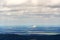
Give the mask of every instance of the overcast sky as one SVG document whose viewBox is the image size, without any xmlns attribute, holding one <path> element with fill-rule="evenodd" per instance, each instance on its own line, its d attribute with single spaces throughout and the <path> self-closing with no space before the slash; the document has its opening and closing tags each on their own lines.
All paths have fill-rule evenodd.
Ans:
<svg viewBox="0 0 60 40">
<path fill-rule="evenodd" d="M 2 5 L 8 5 L 9 6 L 9 5 L 23 5 L 23 4 L 26 4 L 26 3 L 29 4 L 29 0 L 4 0 L 4 1 L 0 0 L 1 2 L 0 5 L 1 5 L 1 7 L 0 7 L 0 25 L 7 25 L 7 26 L 10 26 L 10 25 L 59 25 L 60 24 L 60 0 L 31 0 L 32 5 L 38 5 L 38 4 L 42 6 L 40 6 L 41 10 L 39 8 L 36 9 L 36 8 L 33 7 L 33 8 L 27 8 L 26 11 L 28 11 L 28 13 L 24 13 L 24 10 L 21 11 L 19 9 L 21 8 L 10 8 L 5 6 L 5 7 L 2 7 Z M 14 11 L 13 9 L 15 9 Z M 39 11 L 37 11 L 39 9 Z M 11 11 L 12 9 L 13 11 Z M 17 10 L 19 10 L 17 11 Z M 41 11 L 39 12 L 39 11 Z M 39 2 L 39 3 L 38 2 Z M 5 4 L 6 3 L 6 4 Z M 29 9 L 29 10 L 28 10 Z M 33 11 L 32 10 L 33 10 Z M 36 12 L 36 13 L 35 13 Z M 37 12 L 38 12 L 38 13 Z"/>
</svg>

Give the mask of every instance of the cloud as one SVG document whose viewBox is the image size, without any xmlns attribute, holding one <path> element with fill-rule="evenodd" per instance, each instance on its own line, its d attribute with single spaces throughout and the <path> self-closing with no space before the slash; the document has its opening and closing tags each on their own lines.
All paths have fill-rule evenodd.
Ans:
<svg viewBox="0 0 60 40">
<path fill-rule="evenodd" d="M 39 1 L 41 5 L 56 5 L 60 3 L 60 0 L 39 0 L 41 1 L 37 0 Z"/>
<path fill-rule="evenodd" d="M 59 3 L 58 5 L 49 5 L 45 7 L 56 8 L 60 8 L 60 7 Z"/>
<path fill-rule="evenodd" d="M 59 22 L 60 21 L 60 11 L 59 11 L 60 9 L 57 6 L 57 5 L 59 5 L 59 3 L 60 1 L 59 0 L 46 0 L 44 1 L 44 0 L 40 0 L 40 6 L 38 7 L 38 6 L 34 6 L 33 8 L 32 6 L 29 7 L 29 6 L 28 7 L 27 6 L 22 7 L 21 5 L 20 7 L 8 7 L 6 6 L 6 7 L 2 7 L 2 8 L 0 8 L 0 11 L 1 13 L 0 13 L 0 23 L 1 25 L 21 25 L 22 24 L 23 25 L 23 24 L 26 24 L 27 25 L 27 24 L 33 24 L 34 26 L 35 24 L 41 24 L 42 25 L 44 24 L 44 25 L 47 25 L 47 24 L 50 25 L 50 24 L 53 25 L 53 24 L 57 24 L 58 25 L 60 22 Z M 8 5 L 15 5 L 16 4 L 17 5 L 17 4 L 21 4 L 24 3 L 25 4 L 25 2 L 20 3 L 20 1 L 19 0 L 16 0 L 16 1 L 14 0 L 12 1 L 12 0 L 10 0 L 10 3 L 9 0 L 7 0 L 7 3 Z M 32 4 L 31 5 L 33 4 L 33 5 L 35 5 L 35 3 L 39 2 L 37 0 L 34 1 L 34 0 L 32 0 Z M 19 1 L 19 2 L 16 4 L 16 1 Z M 11 2 L 13 2 L 11 3 Z M 15 1 L 15 2 L 14 2 Z M 37 1 L 37 2 L 36 2 Z M 54 1 L 55 1 L 55 2 Z M 28 3 L 28 2 L 27 2 Z M 55 7 L 56 6 L 56 7 Z"/>
<path fill-rule="evenodd" d="M 1 11 L 5 11 L 12 10 L 10 8 L 6 7 L 0 7 L 0 13 Z"/>
<path fill-rule="evenodd" d="M 9 5 L 16 5 L 24 3 L 28 1 L 29 0 L 5 0 L 8 6 Z"/>
</svg>

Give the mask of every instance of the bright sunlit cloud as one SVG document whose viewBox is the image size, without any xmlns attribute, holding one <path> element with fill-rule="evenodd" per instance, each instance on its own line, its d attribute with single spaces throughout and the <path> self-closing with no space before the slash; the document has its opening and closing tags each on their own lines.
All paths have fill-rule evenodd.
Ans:
<svg viewBox="0 0 60 40">
<path fill-rule="evenodd" d="M 14 5 L 21 4 L 27 2 L 27 0 L 6 0 L 7 5 Z"/>
<path fill-rule="evenodd" d="M 38 4 L 43 5 L 56 5 L 60 3 L 60 0 L 31 0 L 31 1 L 34 5 Z"/>
<path fill-rule="evenodd" d="M 51 4 L 56 5 L 60 3 L 60 0 L 50 0 Z"/>
</svg>

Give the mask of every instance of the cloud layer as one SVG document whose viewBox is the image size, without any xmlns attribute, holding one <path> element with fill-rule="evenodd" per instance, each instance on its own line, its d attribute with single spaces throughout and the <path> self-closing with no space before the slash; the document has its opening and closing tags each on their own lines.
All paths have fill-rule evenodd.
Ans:
<svg viewBox="0 0 60 40">
<path fill-rule="evenodd" d="M 10 0 L 9 2 L 8 0 L 5 1 L 1 3 L 4 3 L 4 2 L 8 3 L 5 6 L 4 5 L 2 7 L 0 7 L 0 25 L 27 25 L 28 24 L 28 25 L 39 25 L 40 24 L 40 25 L 50 25 L 51 24 L 51 25 L 59 25 L 60 24 L 60 5 L 59 4 L 60 4 L 60 0 L 45 0 L 45 1 L 44 0 L 32 0 L 27 2 L 27 0 L 24 1 L 24 0 L 20 1 L 19 0 Z M 13 5 L 18 5 L 14 7 Z M 9 6 L 11 6 L 9 7 Z M 18 1 L 19 1 L 19 2 Z M 17 2 L 18 2 L 18 3 Z M 12 5 L 13 4 L 13 5 Z M 29 5 L 29 6 L 28 5 Z"/>
</svg>

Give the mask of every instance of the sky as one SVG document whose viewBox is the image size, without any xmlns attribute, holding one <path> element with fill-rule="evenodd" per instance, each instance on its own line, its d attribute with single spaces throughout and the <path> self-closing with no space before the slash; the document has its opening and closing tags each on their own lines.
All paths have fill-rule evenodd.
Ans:
<svg viewBox="0 0 60 40">
<path fill-rule="evenodd" d="M 0 4 L 1 5 L 0 8 L 0 25 L 3 26 L 3 25 L 6 26 L 10 26 L 13 25 L 11 26 L 20 25 L 59 25 L 60 23 L 60 0 L 2 0 L 4 1 L 0 0 L 1 3 Z M 35 7 L 38 5 L 41 5 L 39 7 Z M 32 4 L 34 7 L 31 7 Z M 27 6 L 30 5 L 30 7 Z"/>
</svg>

